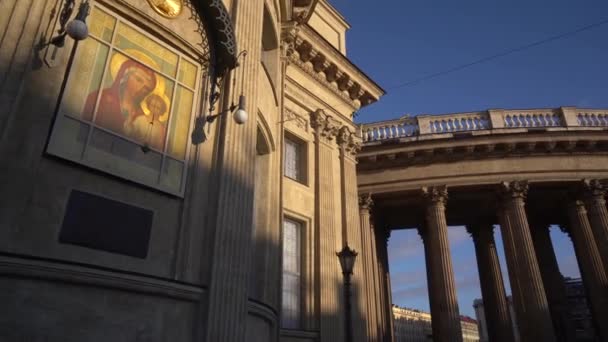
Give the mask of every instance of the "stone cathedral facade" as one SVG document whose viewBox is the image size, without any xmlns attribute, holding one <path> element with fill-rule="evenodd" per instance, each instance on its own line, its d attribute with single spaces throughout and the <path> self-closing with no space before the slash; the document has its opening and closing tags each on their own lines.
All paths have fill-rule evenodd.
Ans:
<svg viewBox="0 0 608 342">
<path fill-rule="evenodd" d="M 369 207 L 358 197 L 355 156 L 361 145 L 352 114 L 383 96 L 383 90 L 350 61 L 346 54 L 347 21 L 324 0 L 1 0 L 0 13 L 0 341 L 343 341 L 345 328 L 344 281 L 336 254 L 346 243 L 359 253 L 353 270 L 351 319 L 356 342 L 390 340 L 391 318 L 386 253 L 378 246 L 369 226 Z M 88 25 L 88 38 L 76 41 L 71 36 L 79 33 L 71 22 L 77 17 Z"/>
</svg>

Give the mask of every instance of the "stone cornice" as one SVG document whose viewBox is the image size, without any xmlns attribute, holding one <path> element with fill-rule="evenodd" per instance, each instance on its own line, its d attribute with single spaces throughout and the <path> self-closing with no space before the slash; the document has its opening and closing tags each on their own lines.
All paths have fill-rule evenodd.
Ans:
<svg viewBox="0 0 608 342">
<path fill-rule="evenodd" d="M 353 64 L 347 58 L 307 25 L 301 25 L 295 34 L 294 53 L 289 56 L 289 60 L 295 65 L 312 76 L 326 87 L 330 89 L 357 109 L 377 101 L 385 92 Z"/>
<path fill-rule="evenodd" d="M 504 136 L 483 136 L 457 139 L 451 142 L 423 141 L 375 146 L 363 146 L 363 150 L 358 156 L 358 168 L 362 170 L 382 168 L 400 167 L 443 162 L 447 163 L 474 160 L 546 155 L 557 156 L 561 155 L 565 156 L 572 155 L 608 153 L 608 138 L 604 134 L 592 133 L 585 135 L 575 132 L 564 132 L 559 135 L 532 134 L 522 133 L 520 138 L 514 139 L 516 135 Z"/>
</svg>

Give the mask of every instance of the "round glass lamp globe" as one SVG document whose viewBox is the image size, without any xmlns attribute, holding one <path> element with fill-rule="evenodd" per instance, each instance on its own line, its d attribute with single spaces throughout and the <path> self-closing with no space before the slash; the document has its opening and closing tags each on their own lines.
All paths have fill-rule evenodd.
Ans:
<svg viewBox="0 0 608 342">
<path fill-rule="evenodd" d="M 237 124 L 243 124 L 247 121 L 248 117 L 248 113 L 243 109 L 239 109 L 234 113 L 233 118 Z"/>
<path fill-rule="evenodd" d="M 79 41 L 82 40 L 86 39 L 88 36 L 88 28 L 85 22 L 77 19 L 70 22 L 69 22 L 66 28 L 66 31 L 69 36 L 75 40 Z"/>
</svg>

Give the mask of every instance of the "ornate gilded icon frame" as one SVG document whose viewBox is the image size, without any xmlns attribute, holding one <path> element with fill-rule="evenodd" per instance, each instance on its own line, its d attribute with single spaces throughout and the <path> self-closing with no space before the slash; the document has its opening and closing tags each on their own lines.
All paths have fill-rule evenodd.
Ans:
<svg viewBox="0 0 608 342">
<path fill-rule="evenodd" d="M 149 4 L 157 13 L 166 18 L 173 19 L 180 15 L 184 7 L 183 0 L 147 0 Z"/>
</svg>

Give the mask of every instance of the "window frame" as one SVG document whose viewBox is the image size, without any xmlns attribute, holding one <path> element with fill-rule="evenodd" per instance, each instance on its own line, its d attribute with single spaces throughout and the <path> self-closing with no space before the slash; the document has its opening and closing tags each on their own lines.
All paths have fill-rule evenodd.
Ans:
<svg viewBox="0 0 608 342">
<path fill-rule="evenodd" d="M 285 130 L 284 133 L 283 164 L 283 176 L 300 184 L 308 186 L 308 142 L 289 131 Z M 296 153 L 298 158 L 296 167 L 298 172 L 299 177 L 295 178 L 287 174 L 287 151 L 286 153 L 287 145 L 287 141 L 289 141 L 295 145 L 296 145 Z"/>
<path fill-rule="evenodd" d="M 168 146 L 172 136 L 171 131 L 175 124 L 171 119 L 176 106 L 175 99 L 180 87 L 192 93 L 192 101 L 188 123 L 188 136 L 192 131 L 197 112 L 205 99 L 201 94 L 208 77 L 205 68 L 193 56 L 192 51 L 181 50 L 174 46 L 158 38 L 135 24 L 129 15 L 115 11 L 99 3 L 93 3 L 91 11 L 95 8 L 112 17 L 115 21 L 111 38 L 107 41 L 102 37 L 91 32 L 87 39 L 91 39 L 108 49 L 103 69 L 100 76 L 99 93 L 103 91 L 111 60 L 113 55 L 118 53 L 147 67 L 157 74 L 173 83 L 170 100 L 171 104 L 162 152 L 151 148 L 152 152 L 158 154 L 161 160 L 157 170 L 158 174 L 154 183 L 144 180 L 135 172 L 127 172 L 97 165 L 86 158 L 87 151 L 92 145 L 91 141 L 95 130 L 131 144 L 141 146 L 141 142 L 98 125 L 95 121 L 101 95 L 96 100 L 95 111 L 91 113 L 90 121 L 66 112 L 64 109 L 67 91 L 74 81 L 76 71 L 73 64 L 68 65 L 65 87 L 60 94 L 53 124 L 48 137 L 45 153 L 52 156 L 71 161 L 83 167 L 94 170 L 150 188 L 179 197 L 183 197 L 185 193 L 189 167 L 191 159 L 192 145 L 187 138 L 183 159 L 177 158 L 170 153 Z M 120 25 L 127 27 L 177 56 L 175 74 L 172 76 L 161 70 L 157 69 L 127 52 L 117 44 L 116 38 L 118 34 Z M 51 142 L 55 139 L 60 139 L 61 127 L 66 121 L 70 120 L 84 126 L 87 133 L 84 139 L 80 156 L 76 157 L 51 148 Z M 162 183 L 164 169 L 168 163 L 168 159 L 173 160 L 182 164 L 180 189 L 173 188 L 169 185 Z M 180 70 L 183 60 L 196 68 L 196 74 L 193 87 L 180 80 Z M 77 43 L 73 46 L 75 59 L 79 57 Z M 118 158 L 124 158 L 117 154 L 109 153 Z M 134 161 L 129 161 L 135 165 L 141 165 Z"/>
<path fill-rule="evenodd" d="M 304 299 L 302 294 L 305 292 L 304 284 L 305 272 L 304 251 L 305 245 L 304 241 L 305 237 L 305 230 L 307 226 L 306 222 L 291 215 L 284 215 L 282 219 L 281 232 L 281 301 L 280 305 L 281 311 L 279 322 L 281 329 L 292 330 L 303 330 L 305 318 L 304 315 Z M 284 325 L 285 316 L 284 315 L 283 304 L 284 280 L 285 266 L 284 262 L 285 256 L 284 249 L 285 223 L 290 222 L 296 225 L 297 229 L 297 235 L 298 241 L 296 242 L 297 250 L 297 263 L 299 268 L 298 277 L 298 297 L 297 308 L 298 316 L 294 326 L 288 326 Z"/>
</svg>

